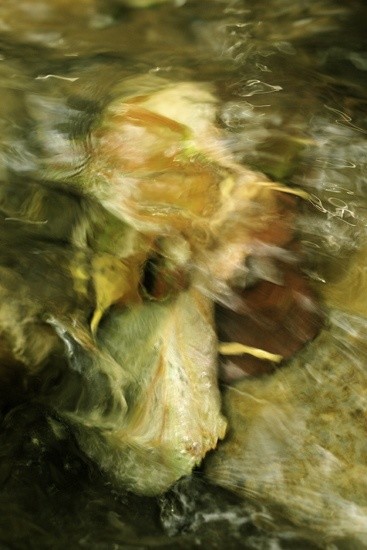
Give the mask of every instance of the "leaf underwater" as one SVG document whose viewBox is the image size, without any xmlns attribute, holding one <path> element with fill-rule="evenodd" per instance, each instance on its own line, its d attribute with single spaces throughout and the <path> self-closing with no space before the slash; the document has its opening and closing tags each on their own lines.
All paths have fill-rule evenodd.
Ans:
<svg viewBox="0 0 367 550">
<path fill-rule="evenodd" d="M 113 429 L 78 429 L 78 440 L 86 453 L 115 478 L 117 482 L 137 493 L 154 494 L 162 492 L 183 475 L 188 474 L 225 435 L 226 423 L 221 414 L 221 399 L 217 386 L 218 351 L 219 345 L 214 331 L 213 302 L 218 301 L 230 317 L 245 302 L 235 285 L 246 286 L 246 259 L 255 253 L 265 258 L 278 269 L 270 255 L 282 253 L 293 240 L 297 193 L 272 182 L 262 174 L 234 164 L 220 142 L 220 135 L 215 125 L 216 101 L 208 85 L 188 83 L 171 84 L 156 78 L 145 78 L 123 83 L 126 89 L 114 91 L 119 97 L 108 105 L 90 136 L 89 162 L 78 185 L 102 204 L 114 219 L 127 224 L 130 237 L 138 246 L 116 245 L 115 253 L 130 268 L 125 277 L 131 287 L 118 298 L 118 279 L 94 280 L 100 307 L 92 322 L 101 349 L 106 351 L 124 371 L 123 395 L 127 405 L 126 414 L 120 414 Z M 246 331 L 255 335 L 260 330 L 257 324 L 252 332 L 248 330 L 251 319 L 245 322 L 241 316 L 233 318 L 235 325 L 243 328 L 237 343 L 238 357 L 232 359 L 241 365 L 244 349 L 247 357 L 254 355 L 268 360 L 273 364 L 291 353 L 286 351 L 290 345 L 293 353 L 317 333 L 321 321 L 316 306 L 312 312 L 312 296 L 294 264 L 295 253 L 290 251 L 291 276 L 285 275 L 285 282 L 276 282 L 281 305 L 286 302 L 286 310 L 275 318 L 286 317 L 295 306 L 293 333 L 297 333 L 298 322 L 302 324 L 302 304 L 297 305 L 294 296 L 307 298 L 310 310 L 303 336 L 294 338 L 289 345 L 290 332 L 285 332 L 284 344 L 276 344 L 283 356 L 260 350 L 266 339 L 247 344 Z M 103 320 L 103 311 L 115 301 L 121 304 Z M 133 293 L 140 272 L 141 282 L 133 302 L 126 295 Z M 152 271 L 149 282 L 143 280 L 142 272 L 148 265 Z M 135 90 L 141 86 L 141 94 L 129 95 L 129 87 Z M 149 298 L 141 289 L 146 282 Z M 244 370 L 251 372 L 251 367 L 246 362 Z M 262 305 L 254 303 L 254 313 Z M 270 316 L 274 314 L 274 306 L 270 306 Z M 135 233 L 144 239 L 137 242 Z M 108 224 L 101 232 L 108 231 Z"/>
<path fill-rule="evenodd" d="M 69 364 L 75 370 L 80 370 L 84 383 L 72 377 L 56 395 L 50 395 L 54 408 L 70 421 L 76 432 L 79 444 L 86 454 L 92 458 L 121 486 L 139 494 L 152 495 L 165 491 L 179 478 L 190 473 L 193 467 L 199 464 L 208 451 L 215 448 L 218 440 L 224 437 L 227 424 L 221 413 L 221 402 L 217 381 L 217 366 L 216 337 L 213 327 L 212 303 L 195 290 L 180 293 L 176 299 L 164 303 L 150 302 L 112 314 L 103 322 L 98 333 L 98 349 L 89 354 L 59 330 L 67 345 L 74 351 Z M 80 392 L 73 389 L 77 383 L 81 383 Z M 76 396 L 70 399 L 72 392 Z"/>
<path fill-rule="evenodd" d="M 30 323 L 20 326 L 20 337 L 28 336 L 19 348 L 29 348 L 36 325 L 52 334 L 50 342 L 32 361 L 19 357 L 27 368 L 34 367 L 39 391 L 38 400 L 51 407 L 70 424 L 81 448 L 120 486 L 140 494 L 160 494 L 181 477 L 190 473 L 225 435 L 227 423 L 221 412 L 222 400 L 218 387 L 218 352 L 227 353 L 247 372 L 258 374 L 262 368 L 242 360 L 251 357 L 261 362 L 265 358 L 272 366 L 288 353 L 286 344 L 268 350 L 262 341 L 247 341 L 251 319 L 245 316 L 253 302 L 255 317 L 263 299 L 263 283 L 275 285 L 276 306 L 268 302 L 271 315 L 279 308 L 278 319 L 284 319 L 297 301 L 295 320 L 302 322 L 302 295 L 309 306 L 314 298 L 297 267 L 297 251 L 293 249 L 295 211 L 300 192 L 285 187 L 248 168 L 232 162 L 216 124 L 217 101 L 209 85 L 189 82 L 175 83 L 151 76 L 126 81 L 110 93 L 114 97 L 102 112 L 85 143 L 87 161 L 82 170 L 53 189 L 49 182 L 34 188 L 33 202 L 25 195 L 19 207 L 28 222 L 20 226 L 19 235 L 25 231 L 32 246 L 17 263 Z M 69 235 L 56 226 L 39 223 L 46 218 L 46 206 L 54 191 L 62 201 L 74 200 L 67 212 L 78 211 Z M 311 307 L 305 336 L 292 342 L 292 354 L 314 337 L 320 325 L 317 309 Z M 216 331 L 224 332 L 220 314 L 214 312 L 216 302 L 234 324 L 219 346 Z M 65 240 L 67 247 L 54 246 L 52 253 L 41 247 L 46 239 Z M 62 344 L 67 364 L 54 367 L 53 356 L 58 355 Z M 34 255 L 35 280 L 25 277 Z M 0 284 L 7 288 L 7 278 L 0 276 Z M 52 282 L 44 273 L 57 273 Z M 247 289 L 253 277 L 258 284 Z M 33 255 L 35 247 L 45 253 Z M 5 207 L 12 203 L 4 197 Z M 37 287 L 43 291 L 35 298 Z"/>
<path fill-rule="evenodd" d="M 110 212 L 150 240 L 149 246 L 163 257 L 167 268 L 173 273 L 184 272 L 192 284 L 213 299 L 234 309 L 239 301 L 233 289 L 241 278 L 240 286 L 246 286 L 248 269 L 244 263 L 252 256 L 267 256 L 271 265 L 275 256 L 293 239 L 297 195 L 304 198 L 304 193 L 273 182 L 260 173 L 234 163 L 221 140 L 223 139 L 216 125 L 217 102 L 209 86 L 202 83 L 181 82 L 173 84 L 157 77 L 141 77 L 128 81 L 113 93 L 119 97 L 109 104 L 91 131 L 87 153 L 89 160 L 81 176 L 75 178 L 74 185 L 88 195 L 94 197 Z"/>
</svg>

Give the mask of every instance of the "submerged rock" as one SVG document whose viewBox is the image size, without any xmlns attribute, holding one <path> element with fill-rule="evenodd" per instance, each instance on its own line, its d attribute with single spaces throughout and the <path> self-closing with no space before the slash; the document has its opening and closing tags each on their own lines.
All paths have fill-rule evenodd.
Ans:
<svg viewBox="0 0 367 550">
<path fill-rule="evenodd" d="M 366 319 L 335 310 L 330 315 L 329 324 L 315 340 L 283 369 L 269 378 L 243 381 L 226 390 L 224 398 L 224 410 L 231 428 L 227 439 L 206 462 L 206 474 L 210 480 L 258 503 L 264 504 L 282 526 L 287 523 L 300 533 L 308 531 L 315 541 L 321 536 L 325 541 L 344 537 L 367 544 L 367 489 L 366 485 L 367 463 L 366 447 L 367 387 L 367 347 L 365 337 Z"/>
</svg>

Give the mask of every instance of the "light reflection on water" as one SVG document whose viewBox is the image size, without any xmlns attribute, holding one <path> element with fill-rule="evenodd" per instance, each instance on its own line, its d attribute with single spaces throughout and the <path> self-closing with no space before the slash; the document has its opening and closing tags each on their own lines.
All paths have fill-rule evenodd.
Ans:
<svg viewBox="0 0 367 550">
<path fill-rule="evenodd" d="M 183 5 L 162 5 L 143 10 L 128 10 L 117 1 L 21 0 L 2 0 L 0 7 L 0 159 L 0 205 L 4 219 L 13 227 L 2 235 L 1 255 L 16 245 L 24 255 L 22 269 L 32 271 L 32 256 L 26 248 L 33 235 L 53 242 L 49 252 L 55 254 L 72 238 L 84 238 L 70 234 L 83 213 L 78 198 L 65 189 L 65 181 L 80 173 L 88 161 L 88 137 L 99 113 L 121 90 L 122 81 L 127 92 L 137 93 L 132 77 L 149 74 L 175 81 L 210 82 L 219 100 L 218 123 L 223 131 L 222 144 L 237 160 L 291 186 L 305 189 L 312 196 L 297 224 L 305 251 L 304 269 L 331 307 L 359 316 L 362 325 L 367 312 L 358 296 L 366 288 L 364 258 L 366 243 L 366 41 L 363 23 L 367 14 L 362 2 L 354 1 L 344 6 L 332 1 L 295 3 L 278 0 L 257 3 L 234 1 L 194 0 Z M 0 505 L 5 520 L 0 535 L 5 548 L 62 548 L 67 540 L 71 547 L 107 548 L 166 547 L 192 548 L 201 546 L 238 548 L 241 540 L 242 547 L 258 549 L 326 547 L 327 541 L 315 540 L 303 526 L 296 535 L 288 525 L 279 532 L 267 510 L 208 484 L 200 471 L 160 499 L 142 499 L 114 492 L 92 465 L 88 464 L 62 426 L 56 439 L 42 419 L 44 411 L 38 406 L 15 410 L 3 420 L 1 480 L 5 483 Z M 363 339 L 348 315 L 340 317 L 344 329 L 336 336 L 351 352 L 359 369 L 364 369 Z M 44 211 L 30 210 L 31 197 L 39 193 L 47 203 L 47 226 Z M 60 272 L 58 283 L 50 273 L 51 298 L 56 304 L 62 300 L 57 291 L 65 276 Z M 25 227 L 18 225 L 25 204 L 33 216 Z M 347 538 L 335 543 L 341 548 L 356 548 L 358 543 Z M 85 307 L 81 296 L 75 310 Z M 352 275 L 342 287 L 349 267 Z M 34 291 L 39 283 L 34 273 Z M 310 372 L 318 371 L 311 361 Z"/>
</svg>

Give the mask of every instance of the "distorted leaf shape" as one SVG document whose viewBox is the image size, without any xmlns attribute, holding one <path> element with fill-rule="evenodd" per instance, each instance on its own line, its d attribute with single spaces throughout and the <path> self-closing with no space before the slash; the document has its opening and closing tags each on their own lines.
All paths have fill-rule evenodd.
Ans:
<svg viewBox="0 0 367 550">
<path fill-rule="evenodd" d="M 95 255 L 92 259 L 92 268 L 94 287 L 96 298 L 96 307 L 91 322 L 92 333 L 96 332 L 99 323 L 105 311 L 113 304 L 120 302 L 124 304 L 132 306 L 140 302 L 140 298 L 138 289 L 141 273 L 141 266 L 138 258 L 134 257 L 122 260 L 120 260 L 114 256 L 105 254 L 106 255 Z"/>
<path fill-rule="evenodd" d="M 124 92 L 107 107 L 98 126 L 92 131 L 91 140 L 93 155 L 85 173 L 84 185 L 91 185 L 90 190 L 116 217 L 126 221 L 138 232 L 147 235 L 160 235 L 160 239 L 180 238 L 176 249 L 187 251 L 181 255 L 168 246 L 158 261 L 156 246 L 153 241 L 146 248 L 147 257 L 141 286 L 146 296 L 152 299 L 164 299 L 191 285 L 221 304 L 218 308 L 217 320 L 219 335 L 224 341 L 247 345 L 287 359 L 317 334 L 320 326 L 320 315 L 317 309 L 315 296 L 295 265 L 296 253 L 292 250 L 299 199 L 308 197 L 305 193 L 270 181 L 264 175 L 234 163 L 222 148 L 215 123 L 216 101 L 208 86 L 186 83 L 170 84 L 151 77 L 138 83 L 147 92 L 132 96 Z M 230 359 L 252 375 L 274 369 L 274 362 L 245 354 Z M 259 281 L 255 288 L 248 289 L 253 273 Z M 255 257 L 257 271 L 245 264 Z M 202 117 L 194 117 L 199 105 Z"/>
<path fill-rule="evenodd" d="M 218 200 L 218 188 L 221 178 L 211 166 L 199 159 L 191 158 L 184 151 L 191 145 L 189 128 L 170 119 L 138 106 L 121 103 L 116 108 L 118 112 L 107 113 L 107 120 L 92 134 L 92 142 L 95 144 L 91 166 L 91 178 L 95 181 L 94 172 L 98 172 L 98 186 L 93 192 L 102 199 L 103 204 L 121 218 L 128 221 L 139 230 L 150 229 L 160 233 L 169 230 L 191 232 L 193 219 L 207 218 L 214 213 Z"/>
<path fill-rule="evenodd" d="M 226 422 L 221 414 L 221 402 L 217 383 L 216 360 L 216 338 L 212 323 L 212 310 L 210 302 L 195 290 L 180 293 L 176 300 L 165 303 L 149 302 L 134 308 L 116 312 L 102 323 L 98 336 L 99 347 L 102 351 L 99 361 L 106 361 L 105 366 L 111 361 L 121 371 L 120 386 L 114 385 L 114 390 L 126 400 L 126 411 L 110 417 L 108 429 L 98 429 L 103 423 L 103 414 L 98 418 L 95 408 L 85 414 L 73 413 L 71 417 L 78 433 L 78 440 L 85 453 L 91 457 L 121 485 L 137 493 L 146 494 L 156 494 L 165 490 L 180 477 L 190 473 L 193 467 L 199 464 L 208 451 L 215 448 L 218 440 L 225 436 Z"/>
<path fill-rule="evenodd" d="M 186 127 L 165 116 L 153 112 L 138 105 L 122 103 L 116 109 L 109 108 L 109 117 L 106 122 L 93 132 L 93 140 L 98 140 L 99 150 L 102 157 L 111 156 L 112 166 L 118 164 L 126 174 L 131 173 L 138 176 L 143 176 L 151 171 L 158 171 L 168 169 L 173 167 L 174 158 L 177 153 L 181 153 L 188 135 Z"/>
<path fill-rule="evenodd" d="M 180 477 L 189 473 L 225 434 L 226 422 L 221 414 L 221 399 L 217 388 L 218 346 L 213 317 L 213 302 L 221 303 L 217 320 L 220 339 L 257 349 L 254 360 L 262 363 L 265 352 L 288 357 L 314 334 L 307 324 L 307 338 L 294 336 L 296 342 L 278 343 L 278 332 L 285 327 L 286 337 L 299 328 L 289 326 L 300 316 L 302 296 L 308 299 L 309 291 L 292 263 L 294 254 L 289 248 L 293 238 L 298 192 L 271 181 L 262 174 L 235 163 L 221 144 L 215 122 L 215 98 L 208 87 L 191 83 L 169 84 L 165 89 L 159 79 L 157 89 L 136 97 L 118 96 L 104 111 L 92 130 L 86 146 L 89 162 L 70 183 L 75 194 L 80 187 L 81 213 L 88 211 L 71 235 L 71 245 L 46 250 L 33 263 L 32 278 L 29 269 L 32 252 L 25 251 L 25 262 L 17 259 L 28 301 L 34 294 L 33 288 L 45 282 L 32 315 L 45 317 L 58 342 L 63 341 L 68 365 L 58 392 L 49 395 L 51 405 L 72 424 L 81 448 L 122 486 L 141 494 L 155 494 L 165 490 Z M 255 275 L 262 280 L 250 289 L 248 257 L 263 258 L 264 262 Z M 270 323 L 273 332 L 270 348 L 263 345 L 264 326 Z M 232 361 L 244 360 L 249 355 L 231 356 Z M 52 284 L 42 273 L 55 273 Z M 283 279 L 274 283 L 279 273 Z"/>
<path fill-rule="evenodd" d="M 250 227 L 255 232 L 257 227 L 263 230 L 264 224 L 255 203 L 274 202 L 270 188 L 286 192 L 290 191 L 266 179 L 264 175 L 235 164 L 221 144 L 215 121 L 215 99 L 212 93 L 201 84 L 185 83 L 167 84 L 162 90 L 162 79 L 157 79 L 155 91 L 153 77 L 148 83 L 152 89 L 150 94 L 136 97 L 122 96 L 107 107 L 98 125 L 91 131 L 90 148 L 90 161 L 78 184 L 101 201 L 105 207 L 140 231 L 145 232 L 153 231 L 159 233 L 182 232 L 193 246 L 203 247 L 203 234 L 209 245 L 211 240 L 233 214 L 237 219 L 243 216 L 241 223 Z M 263 204 L 262 212 L 266 215 L 268 204 Z M 198 109 L 200 114 L 205 113 L 200 120 L 195 116 Z M 164 115 L 165 111 L 177 118 L 173 119 Z"/>
</svg>

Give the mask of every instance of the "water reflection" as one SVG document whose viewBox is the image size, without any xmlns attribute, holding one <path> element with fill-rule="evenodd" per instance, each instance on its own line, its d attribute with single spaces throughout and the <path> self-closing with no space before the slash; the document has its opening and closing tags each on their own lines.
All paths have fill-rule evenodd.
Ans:
<svg viewBox="0 0 367 550">
<path fill-rule="evenodd" d="M 3 544 L 19 548 L 73 546 L 98 548 L 222 546 L 256 548 L 325 547 L 330 541 L 342 549 L 366 545 L 364 479 L 365 473 L 365 305 L 366 193 L 366 69 L 365 6 L 356 0 L 343 7 L 332 1 L 293 3 L 279 0 L 253 5 L 245 1 L 190 1 L 183 5 L 167 3 L 142 10 L 131 9 L 126 2 L 88 0 L 18 1 L 2 1 L 0 8 L 0 126 L 0 209 L 1 351 L 3 387 L 1 391 L 3 420 L 1 477 L 3 489 L 0 505 L 8 524 L 0 530 Z M 213 94 L 219 131 L 213 145 L 206 135 L 201 140 L 224 163 L 235 162 L 265 173 L 267 177 L 309 194 L 292 226 L 303 251 L 298 263 L 324 304 L 328 321 L 318 338 L 272 378 L 242 381 L 222 391 L 232 433 L 207 463 L 205 476 L 200 469 L 159 499 L 139 498 L 113 488 L 79 449 L 80 441 L 63 419 L 63 415 L 88 410 L 90 399 L 105 411 L 108 422 L 126 405 L 121 402 L 102 402 L 100 387 L 114 388 L 115 378 L 101 377 L 95 363 L 82 362 L 81 371 L 66 376 L 64 340 L 60 335 L 65 328 L 85 344 L 83 328 L 94 319 L 96 299 L 102 315 L 112 305 L 102 291 L 111 280 L 113 299 L 119 300 L 121 289 L 111 274 L 124 268 L 113 259 L 117 248 L 125 259 L 132 249 L 145 250 L 148 242 L 96 203 L 89 189 L 80 189 L 80 179 L 87 170 L 93 183 L 103 168 L 92 164 L 97 130 L 107 109 L 122 93 L 125 98 L 148 92 L 146 82 L 161 80 L 167 84 L 189 82 Z M 266 275 L 268 284 L 275 284 L 281 275 L 260 256 L 251 265 L 253 282 Z M 148 272 L 144 289 L 155 298 L 172 289 L 172 284 L 158 288 Z M 159 267 L 172 252 L 164 241 L 148 269 Z M 288 237 L 276 245 L 286 253 L 282 260 L 289 270 L 296 252 L 288 247 Z M 24 364 L 34 372 L 47 365 L 40 379 L 23 377 Z M 58 408 L 58 394 L 70 396 L 56 415 L 49 403 Z M 44 321 L 46 315 L 57 319 L 58 333 Z M 175 267 L 180 290 L 187 283 Z M 224 303 L 222 288 L 210 289 Z M 84 372 L 89 374 L 88 391 L 84 390 Z M 115 342 L 107 344 L 116 356 Z M 103 443 L 91 436 L 96 448 Z M 111 198 L 103 197 L 105 208 Z"/>
</svg>

